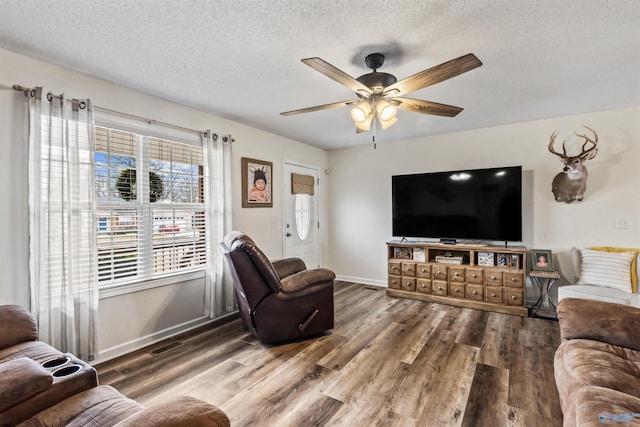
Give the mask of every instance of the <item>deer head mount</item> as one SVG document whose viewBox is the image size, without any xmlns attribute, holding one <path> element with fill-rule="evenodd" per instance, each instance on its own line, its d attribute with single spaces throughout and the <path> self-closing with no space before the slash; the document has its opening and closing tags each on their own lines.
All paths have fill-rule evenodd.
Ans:
<svg viewBox="0 0 640 427">
<path fill-rule="evenodd" d="M 557 202 L 571 203 L 575 201 L 582 201 L 586 190 L 586 182 L 588 174 L 587 170 L 584 164 L 587 160 L 593 159 L 597 153 L 598 136 L 596 131 L 585 125 L 584 127 L 593 133 L 595 139 L 592 139 L 586 135 L 574 133 L 579 137 L 584 139 L 580 154 L 573 156 L 569 156 L 566 151 L 565 142 L 562 143 L 562 154 L 554 150 L 555 139 L 558 133 L 557 131 L 551 135 L 548 147 L 549 151 L 559 157 L 564 166 L 563 171 L 557 174 L 554 178 L 552 184 L 552 191 Z"/>
</svg>

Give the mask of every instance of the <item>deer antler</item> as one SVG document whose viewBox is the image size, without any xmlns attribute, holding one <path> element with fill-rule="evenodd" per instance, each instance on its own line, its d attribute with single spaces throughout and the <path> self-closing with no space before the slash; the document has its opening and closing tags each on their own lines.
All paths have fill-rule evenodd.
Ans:
<svg viewBox="0 0 640 427">
<path fill-rule="evenodd" d="M 595 149 L 596 149 L 598 140 L 598 136 L 595 130 L 585 125 L 582 125 L 593 133 L 595 137 L 595 141 L 591 139 L 585 134 L 578 134 L 576 131 L 575 134 L 579 137 L 584 138 L 585 140 L 584 144 L 582 146 L 580 155 L 577 157 L 582 157 L 589 153 Z M 585 151 L 585 147 L 586 147 L 588 143 L 590 143 L 594 145 Z"/>
<path fill-rule="evenodd" d="M 554 154 L 564 159 L 565 158 L 567 157 L 565 145 L 564 140 L 562 146 L 563 151 L 563 155 L 555 151 L 553 147 L 555 143 L 555 138 L 557 137 L 558 133 L 557 131 L 554 131 L 550 137 L 550 141 L 548 147 L 549 151 L 553 154 Z"/>
</svg>

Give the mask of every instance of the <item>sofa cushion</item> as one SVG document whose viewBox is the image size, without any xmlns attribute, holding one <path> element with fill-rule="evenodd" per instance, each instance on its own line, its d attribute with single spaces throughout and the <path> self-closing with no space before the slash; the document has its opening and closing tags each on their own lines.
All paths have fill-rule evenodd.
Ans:
<svg viewBox="0 0 640 427">
<path fill-rule="evenodd" d="M 593 427 L 606 425 L 606 424 L 623 426 L 640 426 L 640 398 L 622 393 L 621 392 L 600 387 L 584 387 L 577 391 L 575 398 L 575 403 L 573 408 L 575 420 L 573 424 L 565 422 L 565 426 L 573 425 L 583 427 Z"/>
<path fill-rule="evenodd" d="M 4 349 L 0 349 L 0 362 L 16 359 L 22 357 L 27 357 L 39 363 L 52 359 L 64 357 L 64 354 L 46 343 L 39 341 L 26 341 Z"/>
<path fill-rule="evenodd" d="M 28 399 L 44 390 L 52 384 L 53 378 L 51 374 L 38 363 L 26 357 L 24 357 L 0 363 L 0 423 L 3 417 L 1 413 L 19 403 Z"/>
<path fill-rule="evenodd" d="M 74 395 L 36 414 L 17 426 L 23 427 L 60 426 L 76 427 L 99 426 L 113 425 L 136 412 L 142 410 L 142 406 L 136 402 L 127 398 L 110 386 L 99 386 Z"/>
<path fill-rule="evenodd" d="M 38 339 L 37 325 L 33 317 L 26 309 L 18 305 L 3 305 L 0 311 L 0 325 L 3 325 L 0 329 L 0 350 L 22 342 L 29 341 L 33 341 Z"/>
<path fill-rule="evenodd" d="M 574 394 L 583 386 L 597 386 L 619 391 L 640 398 L 640 352 L 633 350 L 597 341 L 582 339 L 573 339 L 564 342 L 559 346 L 555 356 L 555 372 L 556 382 L 561 398 L 561 405 L 564 409 L 568 404 L 567 402 L 574 399 Z"/>
<path fill-rule="evenodd" d="M 157 404 L 139 411 L 116 424 L 114 427 L 154 427 L 158 426 L 169 427 L 198 427 L 202 426 L 219 427 L 230 427 L 230 422 L 226 414 L 218 408 L 205 402 L 195 398 L 187 396 L 181 396 L 168 401 Z"/>
<path fill-rule="evenodd" d="M 562 341 L 580 338 L 599 341 L 640 351 L 640 309 L 629 306 L 585 299 L 567 298 L 559 302 L 557 309 L 561 337 Z"/>
<path fill-rule="evenodd" d="M 620 304 L 629 305 L 634 296 L 639 295 L 625 291 L 608 287 L 593 285 L 567 285 L 558 287 L 558 302 L 566 298 L 578 298 L 595 300 Z"/>
</svg>

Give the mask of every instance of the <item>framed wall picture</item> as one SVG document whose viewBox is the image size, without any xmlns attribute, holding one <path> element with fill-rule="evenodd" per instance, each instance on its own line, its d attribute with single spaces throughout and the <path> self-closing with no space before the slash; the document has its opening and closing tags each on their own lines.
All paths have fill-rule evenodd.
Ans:
<svg viewBox="0 0 640 427">
<path fill-rule="evenodd" d="M 552 256 L 551 250 L 542 249 L 531 249 L 531 260 L 532 264 L 531 266 L 532 270 L 541 271 L 554 271 Z"/>
<path fill-rule="evenodd" d="M 242 187 L 242 208 L 259 207 L 273 207 L 272 194 L 272 182 L 273 170 L 271 162 L 242 157 L 241 159 Z"/>
</svg>

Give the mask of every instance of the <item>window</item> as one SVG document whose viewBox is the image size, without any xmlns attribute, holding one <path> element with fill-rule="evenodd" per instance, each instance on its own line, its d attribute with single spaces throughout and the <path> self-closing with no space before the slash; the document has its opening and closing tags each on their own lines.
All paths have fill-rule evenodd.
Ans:
<svg viewBox="0 0 640 427">
<path fill-rule="evenodd" d="M 204 196 L 204 154 L 201 146 L 136 133 L 102 126 L 95 126 L 95 179 L 97 212 L 98 278 L 100 286 L 154 278 L 173 273 L 197 269 L 208 264 L 206 245 Z"/>
</svg>

